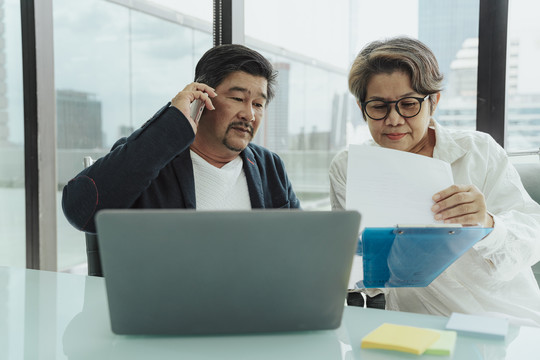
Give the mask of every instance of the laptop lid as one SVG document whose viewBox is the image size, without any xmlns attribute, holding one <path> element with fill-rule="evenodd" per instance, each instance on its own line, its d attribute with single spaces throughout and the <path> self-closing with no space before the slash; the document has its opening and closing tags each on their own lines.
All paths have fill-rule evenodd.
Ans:
<svg viewBox="0 0 540 360">
<path fill-rule="evenodd" d="M 355 211 L 258 210 L 244 211 L 201 211 L 177 209 L 132 210 L 103 210 L 96 215 L 98 239 L 107 292 L 112 330 L 118 334 L 182 334 L 186 335 L 294 331 L 332 329 L 340 326 L 352 261 L 358 241 L 360 214 Z"/>
</svg>

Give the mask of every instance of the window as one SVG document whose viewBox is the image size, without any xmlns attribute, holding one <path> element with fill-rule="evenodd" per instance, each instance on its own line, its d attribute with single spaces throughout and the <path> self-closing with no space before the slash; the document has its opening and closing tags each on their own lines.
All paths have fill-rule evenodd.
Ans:
<svg viewBox="0 0 540 360">
<path fill-rule="evenodd" d="M 138 8 L 129 8 L 113 1 L 95 0 L 54 0 L 55 81 L 57 108 L 58 217 L 58 270 L 65 270 L 86 262 L 84 235 L 69 224 L 62 212 L 60 204 L 63 186 L 83 168 L 83 156 L 98 158 L 107 153 L 119 137 L 127 136 L 142 124 L 171 99 L 187 84 L 193 81 L 195 63 L 212 44 L 210 13 L 207 20 L 182 15 L 159 4 L 147 2 Z M 207 9 L 210 2 L 201 2 Z"/>
<path fill-rule="evenodd" d="M 539 150 L 540 146 L 540 71 L 537 60 L 540 56 L 540 25 L 536 16 L 540 10 L 540 4 L 533 2 L 521 0 L 511 0 L 509 6 L 507 57 L 506 94 L 507 101 L 506 110 L 506 137 L 505 146 L 508 152 Z"/>
<path fill-rule="evenodd" d="M 0 235 L 0 265 L 21 267 L 25 267 L 26 255 L 25 251 L 26 237 L 25 215 L 24 122 L 22 81 L 21 19 L 19 1 L 9 0 L 0 2 L 0 26 L 3 30 L 0 34 L 0 173 Z"/>
<path fill-rule="evenodd" d="M 280 72 L 276 97 L 268 108 L 267 117 L 255 141 L 277 152 L 286 162 L 289 174 L 304 207 L 312 209 L 329 209 L 328 192 L 328 166 L 334 155 L 349 143 L 358 143 L 370 137 L 355 101 L 347 89 L 347 76 L 351 61 L 366 42 L 376 39 L 403 34 L 419 38 L 434 50 L 445 77 L 445 87 L 435 118 L 446 126 L 475 129 L 478 42 L 479 0 L 401 0 L 370 1 L 336 0 L 330 4 L 324 0 L 306 1 L 276 0 L 261 13 L 260 2 L 244 1 L 246 44 L 260 51 L 272 61 Z M 83 167 L 82 158 L 87 155 L 97 158 L 107 152 L 116 139 L 133 131 L 192 79 L 193 67 L 204 51 L 212 46 L 212 2 L 183 0 L 54 0 L 54 44 L 57 122 L 58 234 L 58 269 L 63 270 L 85 261 L 84 236 L 67 223 L 60 207 L 62 186 Z M 21 62 L 20 1 L 4 0 L 0 6 L 0 18 L 4 31 L 0 35 L 0 149 L 0 195 L 0 264 L 23 266 L 25 257 L 24 138 Z M 507 150 L 538 150 L 540 143 L 538 71 L 534 63 L 539 51 L 538 31 L 530 2 L 511 0 L 509 16 L 507 74 L 506 139 Z"/>
<path fill-rule="evenodd" d="M 335 1 L 330 4 L 326 1 L 289 1 L 281 0 L 266 8 L 264 17 L 258 16 L 259 10 L 255 2 L 245 2 L 245 29 L 247 45 L 259 50 L 273 62 L 279 72 L 277 96 L 268 108 L 266 119 L 255 141 L 278 153 L 286 163 L 288 173 L 304 208 L 329 209 L 328 194 L 329 190 L 328 167 L 334 155 L 349 143 L 359 143 L 371 137 L 354 99 L 348 92 L 347 76 L 352 61 L 364 45 L 374 40 L 400 35 L 406 35 L 420 39 L 434 51 L 445 78 L 445 89 L 435 118 L 445 126 L 474 129 L 476 116 L 476 84 L 479 1 L 462 0 L 449 2 L 425 0 L 411 1 Z M 302 14 L 302 26 L 298 27 L 298 14 Z"/>
<path fill-rule="evenodd" d="M 334 155 L 347 144 L 347 127 L 356 115 L 351 110 L 355 103 L 347 88 L 348 61 L 351 57 L 349 50 L 349 1 L 343 0 L 331 3 L 324 1 L 288 1 L 280 0 L 265 8 L 265 16 L 260 17 L 260 5 L 255 2 L 245 2 L 245 23 L 246 45 L 258 50 L 270 60 L 278 71 L 276 98 L 269 105 L 265 119 L 254 141 L 276 152 L 284 161 L 295 191 L 305 209 L 330 209 L 328 167 Z"/>
<path fill-rule="evenodd" d="M 444 77 L 443 90 L 437 111 L 434 115 L 435 119 L 443 125 L 454 128 L 462 128 L 474 130 L 476 126 L 477 77 L 478 57 L 478 36 L 479 4 L 478 0 L 439 1 L 419 0 L 418 13 L 418 20 L 419 28 L 418 39 L 422 41 L 433 50 L 438 61 L 440 69 Z"/>
</svg>

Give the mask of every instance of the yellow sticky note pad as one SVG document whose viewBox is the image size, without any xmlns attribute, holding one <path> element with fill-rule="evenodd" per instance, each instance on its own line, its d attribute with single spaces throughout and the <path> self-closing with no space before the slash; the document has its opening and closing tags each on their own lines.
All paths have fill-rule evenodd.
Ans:
<svg viewBox="0 0 540 360">
<path fill-rule="evenodd" d="M 374 348 L 391 350 L 411 353 L 419 355 L 424 353 L 426 349 L 440 339 L 441 335 L 439 331 L 422 328 L 384 323 L 363 338 L 361 344 L 361 348 Z"/>
<path fill-rule="evenodd" d="M 437 341 L 427 348 L 424 354 L 448 356 L 452 354 L 455 346 L 457 335 L 456 331 L 439 331 L 441 336 Z"/>
</svg>

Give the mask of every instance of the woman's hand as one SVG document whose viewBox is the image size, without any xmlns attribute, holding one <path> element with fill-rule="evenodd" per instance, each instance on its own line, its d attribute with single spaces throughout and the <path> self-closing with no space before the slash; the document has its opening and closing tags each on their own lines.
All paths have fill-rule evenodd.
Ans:
<svg viewBox="0 0 540 360">
<path fill-rule="evenodd" d="M 458 223 L 464 225 L 479 225 L 485 227 L 493 227 L 494 224 L 492 216 L 488 214 L 484 196 L 476 186 L 472 185 L 453 185 L 448 188 L 439 192 L 432 197 L 435 202 L 431 209 L 434 213 L 435 220 L 442 220 L 446 223 Z"/>
<path fill-rule="evenodd" d="M 215 109 L 212 103 L 211 98 L 218 96 L 214 89 L 207 85 L 202 83 L 194 82 L 188 85 L 171 100 L 171 105 L 180 110 L 189 121 L 195 133 L 197 132 L 197 124 L 195 120 L 191 118 L 191 104 L 196 100 L 201 100 L 206 108 L 213 111 Z"/>
</svg>

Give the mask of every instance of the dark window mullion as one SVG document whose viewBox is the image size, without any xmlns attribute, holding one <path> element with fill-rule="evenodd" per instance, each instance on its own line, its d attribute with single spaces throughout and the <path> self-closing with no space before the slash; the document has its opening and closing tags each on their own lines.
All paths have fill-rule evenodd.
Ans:
<svg viewBox="0 0 540 360">
<path fill-rule="evenodd" d="M 232 44 L 232 0 L 213 0 L 213 45 L 216 46 L 224 44 Z"/>
<path fill-rule="evenodd" d="M 508 15 L 508 0 L 480 0 L 479 25 L 477 104 L 477 130 L 489 133 L 504 148 L 505 132 L 505 108 L 506 74 L 507 31 Z"/>
<path fill-rule="evenodd" d="M 39 177 L 38 154 L 38 124 L 37 91 L 36 50 L 35 22 L 34 1 L 30 0 L 21 1 L 21 22 L 22 44 L 23 78 L 24 108 L 24 146 L 25 168 L 25 191 L 26 213 L 26 267 L 32 269 L 40 269 L 39 236 L 40 232 L 39 209 Z"/>
</svg>

